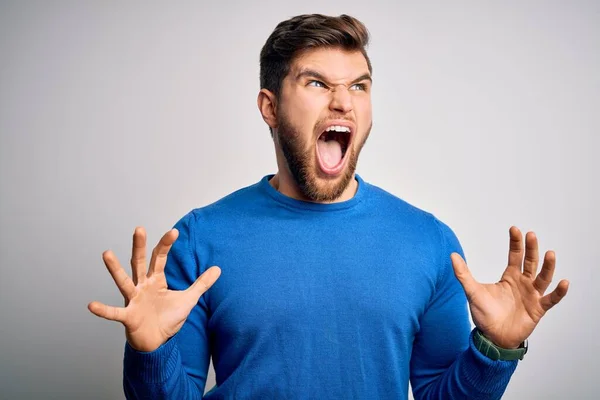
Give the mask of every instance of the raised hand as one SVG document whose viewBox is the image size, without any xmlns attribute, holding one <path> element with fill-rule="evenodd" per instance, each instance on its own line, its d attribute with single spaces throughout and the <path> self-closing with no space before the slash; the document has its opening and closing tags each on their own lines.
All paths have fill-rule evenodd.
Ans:
<svg viewBox="0 0 600 400">
<path fill-rule="evenodd" d="M 153 250 L 148 270 L 146 272 L 146 236 L 144 228 L 136 228 L 133 238 L 133 247 L 131 261 L 132 277 L 128 276 L 113 253 L 109 251 L 103 252 L 103 260 L 109 272 L 125 299 L 125 307 L 114 307 L 95 301 L 88 304 L 88 309 L 97 316 L 110 320 L 120 322 L 125 326 L 127 340 L 132 347 L 140 351 L 153 351 L 178 332 L 202 294 L 208 290 L 220 276 L 220 269 L 216 267 L 208 268 L 188 289 L 181 291 L 168 290 L 164 270 L 168 253 L 178 236 L 178 232 L 175 228 L 167 232 Z"/>
<path fill-rule="evenodd" d="M 481 284 L 474 279 L 462 257 L 455 252 L 451 256 L 455 274 L 465 290 L 474 323 L 482 333 L 498 346 L 508 349 L 517 348 L 524 340 L 528 338 L 546 312 L 561 301 L 567 293 L 569 282 L 562 279 L 553 292 L 545 294 L 552 280 L 555 268 L 555 254 L 551 251 L 546 252 L 540 274 L 536 276 L 539 260 L 537 239 L 533 231 L 526 234 L 525 253 L 523 249 L 523 238 L 519 229 L 511 226 L 508 265 L 499 282 L 492 284 Z"/>
</svg>

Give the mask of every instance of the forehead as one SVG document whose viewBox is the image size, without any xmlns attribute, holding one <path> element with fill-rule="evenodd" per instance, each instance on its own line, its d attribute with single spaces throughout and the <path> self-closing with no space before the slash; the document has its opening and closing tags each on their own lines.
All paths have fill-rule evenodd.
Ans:
<svg viewBox="0 0 600 400">
<path fill-rule="evenodd" d="M 349 51 L 339 48 L 319 48 L 306 50 L 301 53 L 294 58 L 290 66 L 290 72 L 289 76 L 293 79 L 301 71 L 307 69 L 313 70 L 318 72 L 332 80 L 354 79 L 359 76 L 369 72 L 367 61 L 363 54 L 358 50 Z"/>
</svg>

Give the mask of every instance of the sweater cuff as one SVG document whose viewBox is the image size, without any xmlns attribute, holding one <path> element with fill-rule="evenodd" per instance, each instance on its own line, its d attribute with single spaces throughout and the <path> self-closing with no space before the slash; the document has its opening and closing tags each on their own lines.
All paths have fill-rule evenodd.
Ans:
<svg viewBox="0 0 600 400">
<path fill-rule="evenodd" d="M 490 393 L 494 393 L 500 391 L 504 391 L 508 384 L 512 375 L 517 367 L 517 360 L 511 361 L 500 360 L 494 361 L 482 354 L 475 346 L 473 339 L 474 328 L 470 335 L 468 348 L 465 355 L 467 364 L 472 367 L 467 369 L 466 379 L 471 386 L 479 390 L 485 387 L 485 392 Z"/>
<path fill-rule="evenodd" d="M 130 381 L 136 381 L 148 384 L 165 382 L 176 370 L 181 364 L 180 354 L 176 342 L 176 338 L 172 337 L 154 351 L 148 352 L 139 351 L 130 346 L 126 341 L 124 359 L 124 373 Z"/>
</svg>

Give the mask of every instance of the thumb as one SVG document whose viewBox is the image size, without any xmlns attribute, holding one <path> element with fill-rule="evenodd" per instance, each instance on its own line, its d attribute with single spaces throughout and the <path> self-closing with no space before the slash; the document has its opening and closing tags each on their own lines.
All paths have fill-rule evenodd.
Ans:
<svg viewBox="0 0 600 400">
<path fill-rule="evenodd" d="M 473 277 L 466 263 L 459 253 L 452 253 L 451 256 L 452 263 L 455 275 L 463 287 L 463 288 L 468 299 L 470 299 L 476 290 L 478 283 Z"/>
<path fill-rule="evenodd" d="M 208 269 L 201 275 L 197 279 L 186 291 L 194 298 L 195 302 L 214 284 L 219 277 L 221 273 L 221 269 L 217 266 L 213 266 Z"/>
</svg>

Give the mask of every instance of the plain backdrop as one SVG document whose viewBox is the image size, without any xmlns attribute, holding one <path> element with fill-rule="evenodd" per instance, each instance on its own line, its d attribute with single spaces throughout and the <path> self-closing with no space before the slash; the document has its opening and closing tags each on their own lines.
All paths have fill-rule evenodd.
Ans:
<svg viewBox="0 0 600 400">
<path fill-rule="evenodd" d="M 357 168 L 362 177 L 442 219 L 453 228 L 461 241 L 476 279 L 486 282 L 496 282 L 506 265 L 509 226 L 536 231 L 542 250 L 554 249 L 558 257 L 556 279 L 569 278 L 572 286 L 564 302 L 549 312 L 530 339 L 530 351 L 518 368 L 506 392 L 505 399 L 592 399 L 599 393 L 598 261 L 600 106 L 600 3 L 596 1 L 394 1 L 278 1 L 246 2 L 1 1 L 0 7 L 0 399 L 123 399 L 121 381 L 124 338 L 122 326 L 92 316 L 85 306 L 94 299 L 120 306 L 123 300 L 101 261 L 101 253 L 110 247 L 127 266 L 134 226 L 145 225 L 151 245 L 184 214 L 254 182 L 276 169 L 272 140 L 256 106 L 260 49 L 278 22 L 301 13 L 350 14 L 365 22 L 373 38 L 369 51 L 374 69 L 374 126 Z M 206 389 L 215 383 L 212 374 Z"/>
</svg>

